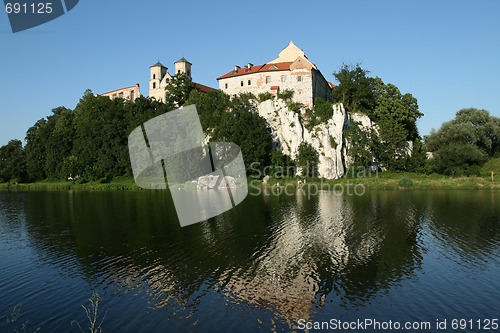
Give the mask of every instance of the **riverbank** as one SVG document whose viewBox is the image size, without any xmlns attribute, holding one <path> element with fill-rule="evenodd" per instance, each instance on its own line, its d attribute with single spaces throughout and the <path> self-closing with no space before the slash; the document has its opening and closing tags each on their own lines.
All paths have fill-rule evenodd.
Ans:
<svg viewBox="0 0 500 333">
<path fill-rule="evenodd" d="M 344 178 L 335 180 L 319 179 L 321 178 L 306 179 L 306 187 L 314 185 L 326 190 L 331 189 L 336 185 L 347 186 L 361 184 L 367 189 L 408 189 L 431 190 L 439 189 L 448 190 L 455 189 L 478 190 L 500 190 L 500 158 L 496 158 L 491 160 L 482 167 L 479 176 L 463 177 L 454 177 L 435 174 L 428 175 L 424 174 L 401 172 L 402 173 L 387 172 L 374 173 L 366 177 L 352 178 Z M 135 183 L 134 179 L 130 177 L 119 177 L 107 182 L 98 181 L 83 183 L 68 181 L 44 181 L 32 183 L 22 183 L 18 184 L 8 183 L 0 183 L 0 190 L 142 190 Z M 272 178 L 264 185 L 261 180 L 253 180 L 249 177 L 249 185 L 266 187 L 287 186 L 297 186 L 298 180 L 305 181 L 300 177 L 295 177 L 276 179 Z M 494 172 L 494 177 L 492 182 L 491 172 Z"/>
</svg>

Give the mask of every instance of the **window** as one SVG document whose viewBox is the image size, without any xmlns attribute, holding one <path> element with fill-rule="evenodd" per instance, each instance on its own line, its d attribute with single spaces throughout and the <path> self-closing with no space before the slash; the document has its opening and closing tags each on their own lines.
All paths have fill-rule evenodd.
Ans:
<svg viewBox="0 0 500 333">
<path fill-rule="evenodd" d="M 270 76 L 266 76 L 266 84 L 270 83 L 271 81 L 271 77 Z"/>
<path fill-rule="evenodd" d="M 156 89 L 156 84 L 157 83 L 153 82 L 153 89 Z"/>
<path fill-rule="evenodd" d="M 297 82 L 301 82 L 302 81 L 302 77 L 301 76 L 297 76 Z"/>
<path fill-rule="evenodd" d="M 228 83 L 225 83 L 225 89 L 228 89 Z"/>
<path fill-rule="evenodd" d="M 190 76 L 190 71 L 188 69 L 187 73 L 187 76 Z"/>
<path fill-rule="evenodd" d="M 169 83 L 169 78 L 166 78 L 166 83 Z"/>
<path fill-rule="evenodd" d="M 124 96 L 123 92 L 120 92 L 119 94 L 119 98 L 123 98 Z"/>
<path fill-rule="evenodd" d="M 287 76 L 283 75 L 281 77 L 281 82 L 285 82 L 286 81 L 286 77 Z"/>
<path fill-rule="evenodd" d="M 244 81 L 242 79 L 241 83 L 241 86 L 244 86 Z"/>
<path fill-rule="evenodd" d="M 154 73 L 153 75 L 153 79 L 156 79 L 156 75 Z"/>
<path fill-rule="evenodd" d="M 248 85 L 251 85 L 251 80 L 248 80 Z"/>
<path fill-rule="evenodd" d="M 131 91 L 130 94 L 130 98 L 133 102 L 134 100 L 134 91 Z"/>
<path fill-rule="evenodd" d="M 178 70 L 177 74 L 180 74 L 181 72 L 182 71 Z"/>
</svg>

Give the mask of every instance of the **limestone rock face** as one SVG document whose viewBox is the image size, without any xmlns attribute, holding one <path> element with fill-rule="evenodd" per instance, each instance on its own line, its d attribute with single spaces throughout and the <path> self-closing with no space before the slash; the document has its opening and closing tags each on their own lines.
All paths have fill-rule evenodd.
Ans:
<svg viewBox="0 0 500 333">
<path fill-rule="evenodd" d="M 312 145 L 319 152 L 319 163 L 318 167 L 320 176 L 329 179 L 336 179 L 342 177 L 351 162 L 347 156 L 348 143 L 346 139 L 345 132 L 349 127 L 352 122 L 359 122 L 362 127 L 368 128 L 376 126 L 366 115 L 360 114 L 348 114 L 345 110 L 343 104 L 337 104 L 333 105 L 333 117 L 325 123 L 317 125 L 310 130 L 307 129 L 299 118 L 299 113 L 288 109 L 286 101 L 279 99 L 265 101 L 256 105 L 256 110 L 261 117 L 265 118 L 271 130 L 274 143 L 276 147 L 282 149 L 283 153 L 294 159 L 297 155 L 299 145 L 304 141 Z"/>
</svg>

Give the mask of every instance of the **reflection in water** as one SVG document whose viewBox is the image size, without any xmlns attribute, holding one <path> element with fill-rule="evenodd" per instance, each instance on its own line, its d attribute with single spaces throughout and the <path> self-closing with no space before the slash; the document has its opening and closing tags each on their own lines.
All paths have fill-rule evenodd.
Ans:
<svg viewBox="0 0 500 333">
<path fill-rule="evenodd" d="M 205 331 L 215 327 L 224 331 L 246 331 L 260 328 L 286 330 L 295 327 L 298 319 L 315 320 L 366 318 L 401 320 L 435 320 L 435 313 L 452 318 L 475 314 L 485 317 L 499 295 L 497 281 L 500 238 L 500 210 L 496 192 L 451 192 L 387 191 L 369 192 L 362 196 L 340 196 L 327 191 L 313 197 L 301 192 L 294 196 L 250 196 L 236 208 L 208 221 L 183 228 L 179 226 L 171 199 L 166 191 L 110 192 L 0 192 L 0 291 L 7 301 L 0 308 L 4 315 L 19 301 L 34 304 L 28 311 L 31 321 L 42 321 L 47 329 L 66 327 L 92 290 L 99 290 L 112 308 L 105 324 L 108 331 L 154 331 L 167 326 L 175 330 Z M 475 296 L 464 299 L 463 294 L 472 290 Z M 50 302 L 50 311 L 39 302 Z M 61 285 L 71 286 L 62 291 Z"/>
</svg>

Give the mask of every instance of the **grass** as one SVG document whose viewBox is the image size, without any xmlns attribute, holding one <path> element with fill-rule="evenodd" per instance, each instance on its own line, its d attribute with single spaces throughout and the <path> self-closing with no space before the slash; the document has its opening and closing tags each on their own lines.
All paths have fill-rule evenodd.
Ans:
<svg viewBox="0 0 500 333">
<path fill-rule="evenodd" d="M 65 181 L 59 180 L 55 181 L 51 180 L 47 180 L 31 183 L 20 183 L 16 184 L 8 183 L 4 183 L 0 184 L 0 190 L 137 190 L 142 189 L 136 185 L 134 179 L 129 177 L 118 177 L 108 182 L 95 181 L 82 183 L 70 181 Z"/>
<path fill-rule="evenodd" d="M 344 185 L 353 184 L 362 184 L 368 189 L 420 189 L 424 190 L 441 189 L 446 190 L 450 189 L 485 190 L 500 190 L 500 158 L 495 158 L 487 162 L 482 168 L 479 176 L 463 177 L 456 177 L 434 174 L 429 175 L 416 173 L 402 172 L 381 172 L 377 174 L 372 174 L 371 177 L 355 178 L 345 178 L 334 180 L 328 180 L 316 178 L 307 179 L 306 186 L 311 184 L 322 185 L 325 189 L 336 184 Z M 292 185 L 296 185 L 299 177 L 277 179 L 271 178 L 266 185 L 275 186 L 279 183 L 281 186 Z M 491 179 L 491 172 L 494 171 L 494 183 Z"/>
<path fill-rule="evenodd" d="M 348 184 L 362 184 L 368 189 L 483 189 L 500 190 L 500 158 L 495 158 L 489 160 L 481 169 L 479 176 L 463 177 L 456 177 L 434 174 L 427 175 L 425 174 L 402 172 L 381 172 L 377 175 L 372 173 L 371 177 L 357 178 L 345 178 L 334 180 L 330 180 L 315 178 L 307 179 L 307 184 L 316 184 L 331 185 L 340 184 L 344 185 Z M 20 184 L 0 184 L 0 190 L 140 190 L 141 188 L 136 185 L 134 179 L 130 177 L 118 177 L 108 182 L 94 182 L 80 183 L 68 181 L 44 181 L 32 183 Z M 281 185 L 296 185 L 299 177 L 279 178 L 281 179 L 271 178 L 266 185 L 272 186 Z M 491 172 L 494 171 L 494 182 L 491 181 Z M 250 177 L 248 181 L 253 181 Z"/>
</svg>

